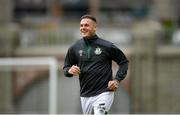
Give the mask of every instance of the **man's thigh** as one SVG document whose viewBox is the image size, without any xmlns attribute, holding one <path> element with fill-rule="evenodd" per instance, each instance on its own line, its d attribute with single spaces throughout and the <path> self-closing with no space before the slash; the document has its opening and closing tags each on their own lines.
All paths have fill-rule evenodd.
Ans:
<svg viewBox="0 0 180 115">
<path fill-rule="evenodd" d="M 91 114 L 93 111 L 93 109 L 95 114 L 104 113 L 107 111 L 109 111 L 110 108 L 113 102 L 114 98 L 114 92 L 105 92 L 103 93 L 102 93 L 99 95 L 91 97 L 81 97 L 81 104 L 83 112 L 83 114 Z"/>
<path fill-rule="evenodd" d="M 97 114 L 105 114 L 105 112 L 108 112 L 111 107 L 112 104 L 114 99 L 114 92 L 105 92 L 97 96 L 95 102 L 93 104 L 94 113 Z"/>
</svg>

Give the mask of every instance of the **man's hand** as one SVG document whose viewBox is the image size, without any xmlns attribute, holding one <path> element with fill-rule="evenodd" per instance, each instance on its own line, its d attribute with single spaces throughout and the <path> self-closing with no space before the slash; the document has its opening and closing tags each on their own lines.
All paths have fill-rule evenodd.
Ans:
<svg viewBox="0 0 180 115">
<path fill-rule="evenodd" d="M 69 69 L 69 71 L 68 72 L 73 75 L 76 76 L 80 74 L 80 68 L 78 66 L 74 65 Z"/>
<path fill-rule="evenodd" d="M 108 89 L 112 91 L 116 91 L 118 89 L 120 82 L 119 81 L 115 79 L 116 80 L 109 81 L 108 85 Z"/>
</svg>

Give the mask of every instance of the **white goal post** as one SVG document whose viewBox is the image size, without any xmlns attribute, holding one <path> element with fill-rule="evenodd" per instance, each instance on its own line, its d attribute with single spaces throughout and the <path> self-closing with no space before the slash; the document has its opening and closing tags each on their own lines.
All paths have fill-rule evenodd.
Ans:
<svg viewBox="0 0 180 115">
<path fill-rule="evenodd" d="M 49 100 L 49 105 L 48 110 L 50 114 L 56 114 L 57 112 L 57 86 L 58 78 L 57 80 L 58 76 L 57 78 L 58 63 L 55 57 L 16 57 L 14 58 L 0 58 L 0 66 L 36 66 L 38 65 L 49 66 L 49 97 L 48 102 Z"/>
</svg>

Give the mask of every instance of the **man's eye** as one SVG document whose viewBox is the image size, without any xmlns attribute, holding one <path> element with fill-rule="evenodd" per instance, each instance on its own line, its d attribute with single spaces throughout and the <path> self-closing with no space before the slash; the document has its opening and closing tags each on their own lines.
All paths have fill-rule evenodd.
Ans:
<svg viewBox="0 0 180 115">
<path fill-rule="evenodd" d="M 86 27 L 90 25 L 86 24 L 85 24 Z"/>
</svg>

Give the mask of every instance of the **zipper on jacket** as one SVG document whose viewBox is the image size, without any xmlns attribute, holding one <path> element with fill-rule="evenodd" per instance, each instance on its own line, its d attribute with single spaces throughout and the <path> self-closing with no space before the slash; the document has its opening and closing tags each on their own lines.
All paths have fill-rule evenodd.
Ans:
<svg viewBox="0 0 180 115">
<path fill-rule="evenodd" d="M 91 47 L 88 41 L 86 41 L 86 48 L 87 54 L 87 58 L 90 59 L 91 55 Z"/>
<path fill-rule="evenodd" d="M 87 56 L 89 60 L 91 56 L 90 57 L 91 53 L 90 55 L 91 49 L 91 48 L 88 44 L 87 51 Z"/>
</svg>

